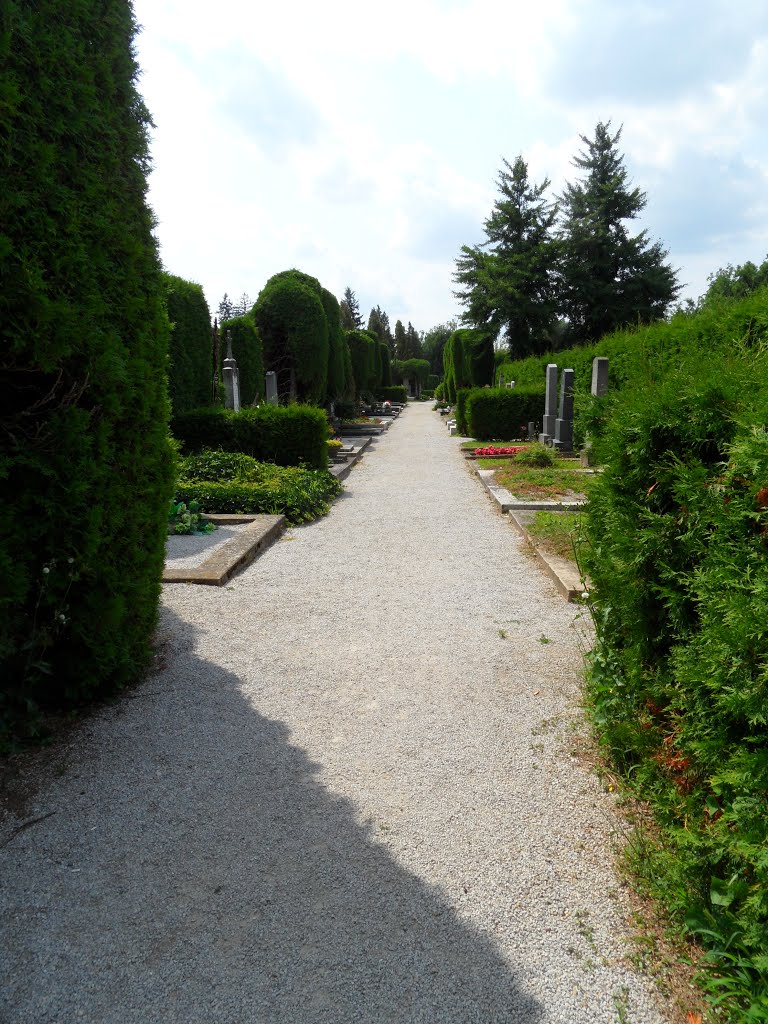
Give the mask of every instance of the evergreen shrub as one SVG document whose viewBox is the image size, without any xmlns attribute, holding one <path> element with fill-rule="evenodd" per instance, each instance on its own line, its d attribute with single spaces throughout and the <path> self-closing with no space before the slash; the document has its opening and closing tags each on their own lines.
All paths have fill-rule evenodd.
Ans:
<svg viewBox="0 0 768 1024">
<path fill-rule="evenodd" d="M 273 276 L 261 291 L 252 312 L 262 343 L 265 369 L 277 373 L 278 393 L 282 401 L 288 401 L 293 397 L 292 386 L 299 401 L 314 404 L 322 402 L 326 397 L 329 363 L 329 327 L 322 299 L 323 290 L 316 280 L 296 270 L 290 270 Z"/>
<path fill-rule="evenodd" d="M 455 409 L 455 413 L 457 433 L 464 436 L 476 436 L 469 434 L 469 429 L 466 417 L 466 406 L 469 395 L 473 393 L 473 389 L 467 388 L 461 388 L 456 392 Z"/>
<path fill-rule="evenodd" d="M 388 401 L 399 404 L 405 404 L 408 398 L 405 386 L 393 386 L 377 388 L 375 392 L 375 397 L 379 402 Z"/>
<path fill-rule="evenodd" d="M 708 946 L 719 979 L 710 979 L 710 989 L 728 995 L 733 1020 L 757 1020 L 768 1005 L 768 753 L 768 554 L 768 387 L 768 357 L 743 350 L 729 358 L 701 354 L 682 369 L 624 393 L 605 430 L 605 468 L 593 485 L 585 518 L 585 569 L 592 579 L 591 606 L 598 635 L 587 683 L 597 730 L 615 763 L 640 795 L 650 801 L 660 826 L 663 852 L 654 856 L 651 885 L 670 911 Z"/>
<path fill-rule="evenodd" d="M 255 408 L 245 409 L 238 413 L 218 408 L 203 409 L 173 417 L 171 428 L 173 435 L 180 443 L 182 454 L 187 454 L 214 447 L 233 452 L 241 452 L 258 460 L 284 466 L 305 465 L 320 469 L 327 468 L 327 449 L 328 425 L 324 412 L 317 407 L 296 405 L 284 406 L 261 405 Z"/>
<path fill-rule="evenodd" d="M 471 390 L 467 395 L 465 408 L 466 434 L 479 440 L 512 439 L 520 436 L 528 421 L 541 419 L 544 411 L 544 391 L 539 389 L 517 387 L 513 389 L 502 388 L 498 389 L 483 388 Z"/>
<path fill-rule="evenodd" d="M 328 512 L 331 500 L 342 490 L 338 480 L 327 471 L 293 466 L 285 467 L 259 461 L 242 453 L 217 450 L 206 450 L 180 460 L 176 496 L 177 501 L 197 502 L 205 514 L 284 514 L 291 524 L 306 523 Z"/>
<path fill-rule="evenodd" d="M 173 412 L 185 412 L 210 402 L 212 394 L 213 360 L 213 344 L 209 309 L 201 286 L 170 274 L 163 274 L 165 287 L 168 316 L 171 326 L 168 372 L 169 390 Z"/>
<path fill-rule="evenodd" d="M 223 361 L 227 354 L 226 333 L 231 331 L 232 351 L 238 366 L 241 404 L 247 406 L 264 398 L 265 392 L 265 377 L 261 341 L 252 318 L 247 315 L 222 322 L 219 329 L 219 373 L 223 371 Z M 197 407 L 202 403 L 197 403 L 193 408 Z"/>
<path fill-rule="evenodd" d="M 119 688 L 141 676 L 149 662 L 158 605 L 172 476 L 172 454 L 167 438 L 167 378 L 168 326 L 151 213 L 145 204 L 149 116 L 135 88 L 137 68 L 131 52 L 136 24 L 125 0 L 83 0 L 73 5 L 54 0 L 4 3 L 0 38 L 0 134 L 3 140 L 3 183 L 0 193 L 0 329 L 3 356 L 0 371 L 0 476 L 3 480 L 3 525 L 0 537 L 0 736 L 29 734 L 36 707 L 71 706 Z"/>
</svg>

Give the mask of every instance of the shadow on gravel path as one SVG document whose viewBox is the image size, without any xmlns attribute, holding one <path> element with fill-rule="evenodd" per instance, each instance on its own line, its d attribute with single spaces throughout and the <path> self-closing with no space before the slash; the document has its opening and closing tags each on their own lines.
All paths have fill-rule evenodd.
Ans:
<svg viewBox="0 0 768 1024">
<path fill-rule="evenodd" d="M 238 677 L 194 654 L 195 628 L 167 612 L 165 625 L 173 634 L 172 672 L 162 671 L 117 705 L 83 724 L 65 774 L 42 795 L 31 814 L 58 813 L 15 836 L 2 852 L 3 971 L 0 1019 L 6 1024 L 84 1021 L 102 1024 L 326 1024 L 398 1022 L 402 1024 L 534 1024 L 542 1018 L 539 1004 L 519 991 L 514 977 L 489 938 L 462 923 L 442 895 L 399 866 L 345 800 L 330 793 L 319 779 L 320 768 L 291 742 L 288 727 L 259 714 L 243 696 Z"/>
</svg>

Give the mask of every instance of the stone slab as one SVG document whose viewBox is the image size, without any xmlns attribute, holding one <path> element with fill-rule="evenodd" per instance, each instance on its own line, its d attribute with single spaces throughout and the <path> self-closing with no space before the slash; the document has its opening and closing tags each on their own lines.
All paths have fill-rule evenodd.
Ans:
<svg viewBox="0 0 768 1024">
<path fill-rule="evenodd" d="M 519 512 L 510 512 L 509 519 L 510 523 L 521 535 L 533 550 L 541 566 L 553 580 L 562 596 L 569 602 L 575 602 L 584 598 L 588 592 L 589 586 L 589 581 L 582 577 L 575 562 L 554 555 L 544 550 L 538 546 L 527 530 L 527 525 L 531 520 L 533 513 Z"/>
<path fill-rule="evenodd" d="M 163 583 L 193 583 L 217 586 L 223 586 L 237 570 L 244 568 L 254 560 L 258 553 L 275 541 L 285 529 L 287 519 L 282 515 L 255 515 L 236 517 L 239 522 L 250 522 L 249 526 L 217 551 L 197 568 L 188 570 L 175 570 L 170 566 L 165 569 L 162 577 Z M 212 515 L 203 517 L 210 521 L 219 523 L 226 519 L 231 524 L 234 518 Z"/>
</svg>

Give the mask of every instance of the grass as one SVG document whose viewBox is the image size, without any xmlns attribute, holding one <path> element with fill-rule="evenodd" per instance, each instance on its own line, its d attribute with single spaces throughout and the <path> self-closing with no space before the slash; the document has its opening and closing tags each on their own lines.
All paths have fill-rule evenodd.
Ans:
<svg viewBox="0 0 768 1024">
<path fill-rule="evenodd" d="M 516 464 L 514 460 L 496 460 L 478 459 L 477 463 L 480 468 L 493 469 L 496 482 L 517 497 L 550 500 L 565 498 L 573 498 L 580 495 L 586 496 L 593 479 L 592 475 L 559 466 L 543 468 L 532 468 Z"/>
<path fill-rule="evenodd" d="M 558 512 L 538 511 L 526 527 L 528 532 L 538 545 L 551 554 L 567 559 L 574 560 L 578 555 L 578 551 L 582 538 L 582 514 L 573 512 Z"/>
</svg>

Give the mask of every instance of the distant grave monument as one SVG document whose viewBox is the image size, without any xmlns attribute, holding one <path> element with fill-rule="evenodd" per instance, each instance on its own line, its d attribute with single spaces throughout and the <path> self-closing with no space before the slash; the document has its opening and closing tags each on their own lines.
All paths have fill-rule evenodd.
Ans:
<svg viewBox="0 0 768 1024">
<path fill-rule="evenodd" d="M 542 443 L 549 443 L 554 436 L 556 420 L 558 371 L 557 364 L 551 363 L 546 366 L 546 382 L 545 405 L 542 427 L 539 439 Z"/>
<path fill-rule="evenodd" d="M 555 431 L 552 444 L 558 451 L 569 452 L 573 450 L 574 389 L 574 371 L 571 367 L 563 370 L 561 382 L 559 410 L 559 414 L 555 422 Z"/>
<path fill-rule="evenodd" d="M 266 403 L 273 405 L 278 405 L 277 375 L 275 371 L 268 371 L 266 374 Z"/>
<path fill-rule="evenodd" d="M 241 407 L 240 398 L 239 375 L 237 364 L 232 352 L 232 340 L 231 331 L 227 330 L 226 334 L 227 354 L 223 362 L 223 373 L 225 393 L 225 407 L 239 413 Z"/>
</svg>

